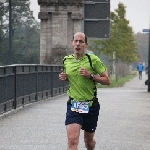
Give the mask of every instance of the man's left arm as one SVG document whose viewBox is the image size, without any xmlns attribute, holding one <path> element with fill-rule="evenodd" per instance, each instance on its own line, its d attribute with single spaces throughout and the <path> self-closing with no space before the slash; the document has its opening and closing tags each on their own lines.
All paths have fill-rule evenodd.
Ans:
<svg viewBox="0 0 150 150">
<path fill-rule="evenodd" d="M 103 85 L 110 85 L 110 77 L 109 79 L 108 75 L 106 71 L 104 72 L 99 75 L 94 75 L 93 80 Z"/>
</svg>

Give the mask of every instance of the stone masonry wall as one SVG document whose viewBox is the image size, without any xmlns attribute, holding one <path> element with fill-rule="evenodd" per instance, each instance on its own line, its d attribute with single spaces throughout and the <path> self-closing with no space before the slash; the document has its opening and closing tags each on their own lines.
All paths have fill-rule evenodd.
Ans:
<svg viewBox="0 0 150 150">
<path fill-rule="evenodd" d="M 40 31 L 40 63 L 43 64 L 62 64 L 62 60 L 64 56 L 73 53 L 73 51 L 71 47 L 71 41 L 73 36 L 76 32 L 81 31 L 81 22 L 83 18 L 82 14 L 82 10 L 84 2 L 84 0 L 38 0 L 38 4 L 40 5 L 40 11 L 38 17 L 41 21 L 40 26 L 41 30 Z"/>
</svg>

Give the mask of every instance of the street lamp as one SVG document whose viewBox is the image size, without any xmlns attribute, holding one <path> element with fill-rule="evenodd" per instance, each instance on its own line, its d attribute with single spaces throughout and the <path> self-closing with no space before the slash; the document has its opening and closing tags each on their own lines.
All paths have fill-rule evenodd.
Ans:
<svg viewBox="0 0 150 150">
<path fill-rule="evenodd" d="M 144 32 L 148 33 L 149 36 L 147 37 L 149 38 L 148 43 L 148 92 L 150 92 L 150 28 L 148 29 L 143 29 L 143 33 Z"/>
<path fill-rule="evenodd" d="M 150 92 L 150 28 L 149 30 L 149 46 L 148 59 L 148 92 Z"/>
</svg>

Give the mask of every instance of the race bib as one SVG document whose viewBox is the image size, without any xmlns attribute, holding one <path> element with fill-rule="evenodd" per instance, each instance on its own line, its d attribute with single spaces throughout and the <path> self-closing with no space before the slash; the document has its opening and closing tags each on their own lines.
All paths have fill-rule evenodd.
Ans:
<svg viewBox="0 0 150 150">
<path fill-rule="evenodd" d="M 73 99 L 72 103 L 71 110 L 74 111 L 81 113 L 88 113 L 89 112 L 89 108 L 90 104 L 89 102 L 82 102 L 74 101 Z"/>
</svg>

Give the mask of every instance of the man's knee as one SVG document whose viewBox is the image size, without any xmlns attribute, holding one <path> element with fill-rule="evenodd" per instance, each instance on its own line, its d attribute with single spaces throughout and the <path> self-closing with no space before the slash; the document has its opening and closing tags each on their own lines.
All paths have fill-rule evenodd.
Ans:
<svg viewBox="0 0 150 150">
<path fill-rule="evenodd" d="M 94 139 L 90 141 L 85 141 L 85 146 L 87 149 L 88 150 L 94 150 L 96 143 Z"/>
<path fill-rule="evenodd" d="M 78 142 L 78 138 L 68 138 L 68 145 L 69 147 L 76 146 L 77 146 L 79 141 Z"/>
<path fill-rule="evenodd" d="M 88 150 L 94 150 L 96 143 L 94 139 L 93 140 L 94 135 L 90 134 L 92 135 L 90 136 L 91 135 L 87 136 L 89 134 L 86 134 L 84 138 L 85 146 L 87 149 Z"/>
<path fill-rule="evenodd" d="M 68 147 L 71 148 L 77 147 L 79 142 L 79 138 L 81 126 L 77 124 L 70 124 L 66 126 L 67 131 L 68 143 Z"/>
</svg>

